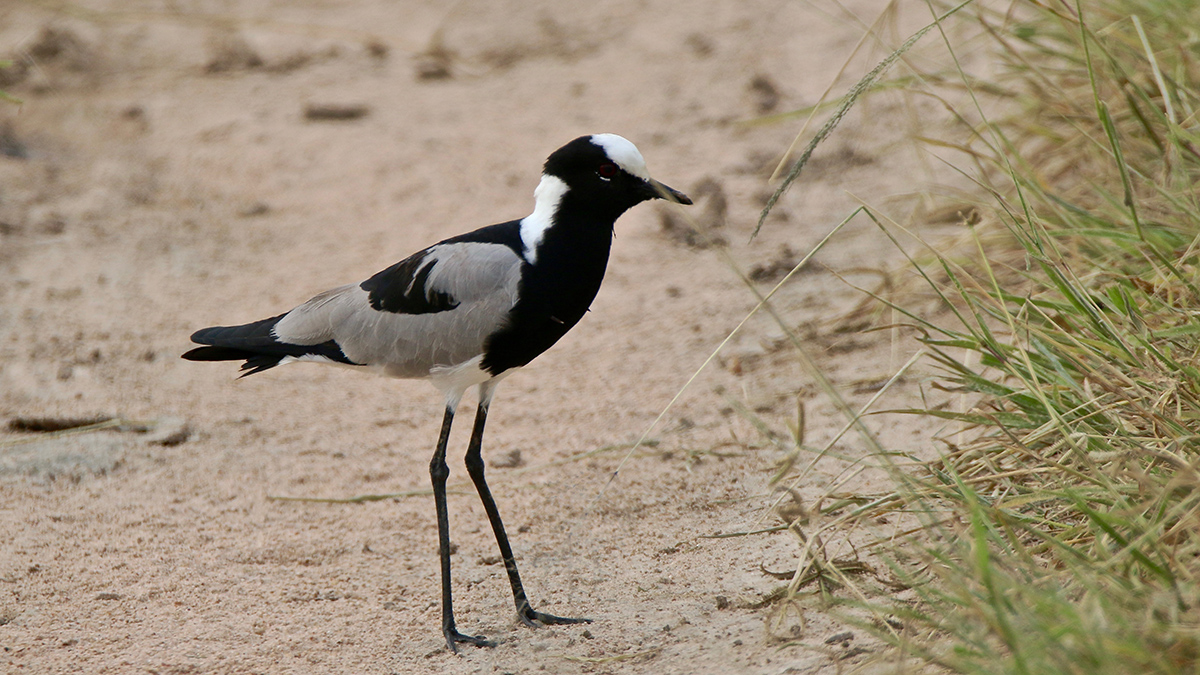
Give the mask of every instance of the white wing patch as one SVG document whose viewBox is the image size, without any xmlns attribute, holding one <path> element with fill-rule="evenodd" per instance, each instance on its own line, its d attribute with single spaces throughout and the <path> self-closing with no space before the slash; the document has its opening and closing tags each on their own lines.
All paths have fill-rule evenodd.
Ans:
<svg viewBox="0 0 1200 675">
<path fill-rule="evenodd" d="M 533 213 L 521 220 L 520 233 L 524 249 L 523 257 L 530 264 L 536 263 L 537 249 L 547 231 L 553 224 L 553 217 L 563 196 L 568 190 L 567 184 L 556 176 L 543 175 L 535 191 L 535 207 Z"/>
<path fill-rule="evenodd" d="M 591 142 L 604 150 L 607 157 L 617 164 L 626 172 L 649 182 L 650 178 L 643 156 L 634 144 L 623 137 L 615 134 L 597 134 L 591 136 Z"/>
</svg>

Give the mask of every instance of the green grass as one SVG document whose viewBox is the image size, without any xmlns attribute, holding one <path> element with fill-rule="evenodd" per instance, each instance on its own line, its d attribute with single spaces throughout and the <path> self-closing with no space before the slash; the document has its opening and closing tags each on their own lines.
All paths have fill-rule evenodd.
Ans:
<svg viewBox="0 0 1200 675">
<path fill-rule="evenodd" d="M 972 19 L 1005 67 L 982 81 L 959 68 L 955 95 L 937 89 L 946 77 L 918 77 L 964 124 L 964 140 L 939 143 L 962 151 L 961 171 L 978 182 L 980 223 L 971 227 L 968 250 L 909 258 L 925 290 L 940 299 L 943 310 L 931 319 L 894 297 L 884 303 L 905 317 L 937 367 L 939 384 L 974 401 L 970 410 L 920 409 L 906 412 L 939 417 L 968 428 L 964 442 L 943 441 L 939 459 L 903 468 L 886 462 L 897 487 L 835 521 L 845 528 L 892 511 L 913 514 L 920 522 L 914 533 L 881 543 L 894 575 L 913 590 L 902 602 L 851 592 L 855 606 L 871 610 L 875 630 L 910 660 L 962 673 L 1200 673 L 1200 25 L 1200 3 L 1163 0 L 1100 0 L 1076 2 L 1018 0 L 998 13 L 971 6 Z M 911 233 L 873 212 L 883 232 L 899 241 Z M 955 31 L 946 30 L 943 43 L 958 64 Z M 813 551 L 800 565 L 818 565 L 821 557 Z M 1005 117 L 989 118 L 988 107 L 1004 109 Z"/>
</svg>

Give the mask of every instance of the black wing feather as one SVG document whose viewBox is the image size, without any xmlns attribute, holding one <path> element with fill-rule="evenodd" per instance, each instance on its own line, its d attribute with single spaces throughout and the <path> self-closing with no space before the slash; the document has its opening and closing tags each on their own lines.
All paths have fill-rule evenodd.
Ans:
<svg viewBox="0 0 1200 675">
<path fill-rule="evenodd" d="M 428 288 L 428 277 L 437 261 L 427 260 L 428 248 L 376 274 L 360 284 L 360 288 L 368 292 L 370 306 L 375 310 L 404 314 L 419 314 L 434 313 L 451 310 L 459 305 L 459 301 L 446 292 Z"/>
</svg>

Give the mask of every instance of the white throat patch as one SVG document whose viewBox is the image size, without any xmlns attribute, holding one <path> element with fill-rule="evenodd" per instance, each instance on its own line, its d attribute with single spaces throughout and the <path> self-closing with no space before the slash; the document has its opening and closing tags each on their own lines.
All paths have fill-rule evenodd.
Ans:
<svg viewBox="0 0 1200 675">
<path fill-rule="evenodd" d="M 554 176 L 544 174 L 534 192 L 535 206 L 533 213 L 520 221 L 520 234 L 524 248 L 524 258 L 530 264 L 536 263 L 537 249 L 547 231 L 553 224 L 553 219 L 562 198 L 568 189 L 567 183 Z"/>
<path fill-rule="evenodd" d="M 604 150 L 606 155 L 621 168 L 630 174 L 648 181 L 650 177 L 643 157 L 634 144 L 623 137 L 615 134 L 597 134 L 591 136 L 591 142 Z"/>
</svg>

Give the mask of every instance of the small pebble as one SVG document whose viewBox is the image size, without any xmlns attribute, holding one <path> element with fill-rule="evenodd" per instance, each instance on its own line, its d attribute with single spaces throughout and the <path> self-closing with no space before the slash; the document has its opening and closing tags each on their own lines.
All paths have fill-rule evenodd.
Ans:
<svg viewBox="0 0 1200 675">
<path fill-rule="evenodd" d="M 370 111 L 368 106 L 361 104 L 315 104 L 311 103 L 306 105 L 304 112 L 305 119 L 312 121 L 349 121 L 359 119 L 368 115 Z"/>
<path fill-rule="evenodd" d="M 849 631 L 836 634 L 826 639 L 824 644 L 831 644 L 844 643 L 854 639 L 853 633 Z"/>
</svg>

